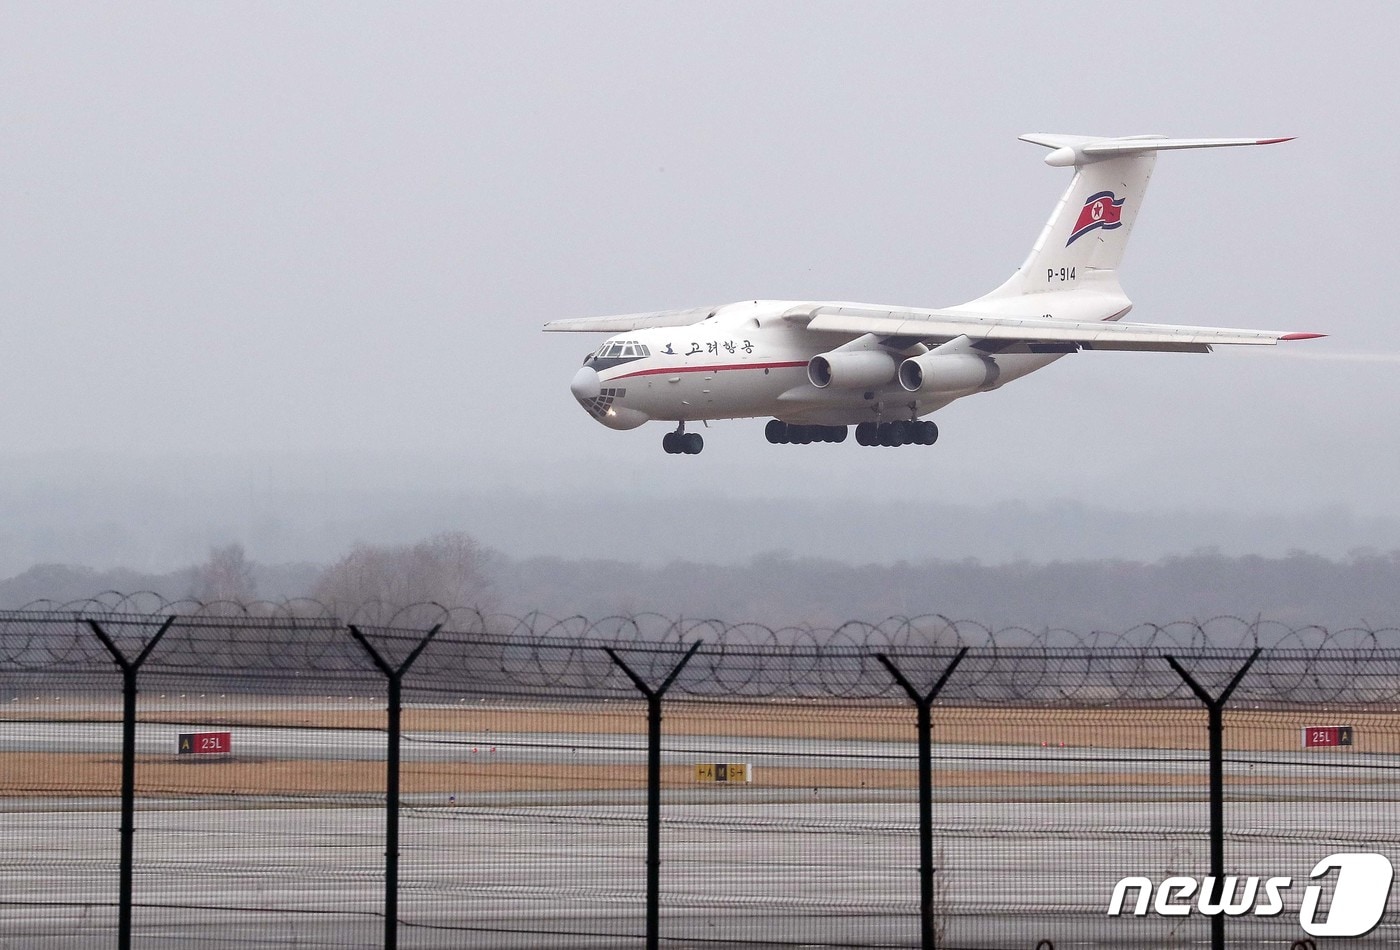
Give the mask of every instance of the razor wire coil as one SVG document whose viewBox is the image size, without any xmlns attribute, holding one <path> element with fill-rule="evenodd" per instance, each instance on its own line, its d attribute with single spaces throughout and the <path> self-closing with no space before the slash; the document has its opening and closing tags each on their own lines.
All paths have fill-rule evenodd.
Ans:
<svg viewBox="0 0 1400 950">
<path fill-rule="evenodd" d="M 1137 626 L 1118 632 L 992 626 L 938 615 L 848 621 L 836 627 L 784 626 L 638 613 L 598 618 L 492 614 L 431 603 L 396 608 L 372 602 L 344 615 L 317 601 L 235 603 L 164 600 L 152 593 L 109 594 L 64 604 L 43 601 L 0 613 L 0 673 L 7 677 L 109 674 L 112 660 L 89 627 L 96 622 L 119 643 L 138 649 L 168 617 L 175 621 L 146 664 L 143 676 L 173 676 L 250 691 L 336 683 L 376 689 L 380 678 L 347 630 L 353 623 L 390 657 L 405 657 L 437 623 L 443 630 L 419 660 L 404 685 L 419 695 L 578 699 L 629 695 L 632 688 L 603 650 L 618 650 L 642 676 L 660 679 L 692 643 L 703 644 L 674 686 L 681 694 L 700 699 L 759 699 L 899 701 L 900 694 L 876 654 L 888 654 L 916 676 L 930 676 L 955 652 L 966 647 L 968 656 L 939 699 L 944 704 L 1101 706 L 1143 704 L 1190 705 L 1195 701 L 1163 658 L 1174 655 L 1205 683 L 1221 684 L 1256 647 L 1263 652 L 1232 700 L 1232 706 L 1400 704 L 1400 631 L 1394 628 L 1295 626 L 1275 621 L 1226 617 Z"/>
</svg>

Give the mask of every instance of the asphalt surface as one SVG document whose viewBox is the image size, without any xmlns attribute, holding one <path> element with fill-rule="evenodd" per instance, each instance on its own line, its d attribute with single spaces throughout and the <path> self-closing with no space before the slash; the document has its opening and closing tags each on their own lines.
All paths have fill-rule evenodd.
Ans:
<svg viewBox="0 0 1400 950">
<path fill-rule="evenodd" d="M 1208 864 L 1204 755 L 1184 751 L 935 745 L 935 777 L 952 769 L 1002 772 L 999 784 L 935 788 L 936 893 L 941 948 L 1034 948 L 1042 938 L 1063 949 L 1208 946 L 1206 918 L 1110 918 L 1105 914 L 1114 883 L 1124 876 L 1205 875 Z M 757 772 L 754 785 L 668 788 L 663 797 L 662 931 L 665 947 L 911 947 L 919 944 L 917 812 L 912 789 L 769 788 L 763 771 L 777 767 L 914 769 L 913 743 L 735 737 L 667 737 L 664 762 L 748 761 Z M 485 793 L 465 789 L 460 796 L 408 795 L 401 822 L 400 948 L 605 948 L 643 945 L 645 881 L 643 795 L 640 790 Z M 384 812 L 381 798 L 325 797 L 297 799 L 205 797 L 138 801 L 133 945 L 139 948 L 378 947 L 384 944 Z M 1299 752 L 1230 754 L 1226 778 L 1255 777 L 1228 785 L 1226 859 L 1231 872 L 1295 878 L 1282 916 L 1230 918 L 1230 947 L 1287 947 L 1300 936 L 1298 908 L 1311 866 L 1333 851 L 1379 850 L 1400 864 L 1400 771 L 1388 755 Z M 0 950 L 66 950 L 115 946 L 118 808 L 113 799 L 40 799 L 0 796 Z M 645 760 L 642 736 L 589 733 L 424 733 L 404 737 L 408 761 L 638 764 Z M 251 762 L 294 759 L 383 760 L 385 734 L 363 730 L 234 728 L 234 756 Z M 0 751 L 115 753 L 121 742 L 116 723 L 0 722 Z M 190 726 L 140 724 L 138 754 L 173 756 L 178 733 L 200 730 Z M 1400 945 L 1400 909 L 1394 889 L 1386 921 L 1357 947 Z M 1043 775 L 1089 772 L 1131 777 L 1126 785 L 1045 784 Z"/>
<path fill-rule="evenodd" d="M 916 813 L 912 802 L 758 804 L 718 799 L 703 805 L 668 805 L 664 810 L 661 920 L 666 947 L 907 947 L 919 945 Z M 224 949 L 256 947 L 382 947 L 384 811 L 361 807 L 164 807 L 144 801 L 137 815 L 135 946 Z M 1206 919 L 1110 918 L 1105 913 L 1114 882 L 1126 875 L 1205 874 L 1207 809 L 1199 803 L 940 803 L 934 813 L 940 885 L 934 903 L 945 923 L 941 947 L 1030 948 L 1046 937 L 1058 948 L 1192 946 L 1208 939 Z M 644 926 L 644 826 L 638 806 L 559 807 L 521 804 L 515 807 L 409 807 L 402 814 L 400 946 L 407 948 L 571 948 L 639 946 Z M 3 813 L 7 852 L 0 864 L 0 949 L 48 950 L 114 945 L 118 813 L 112 808 L 48 808 L 36 802 Z M 1227 806 L 1227 864 L 1239 873 L 1294 877 L 1284 915 L 1230 919 L 1231 946 L 1284 947 L 1301 935 L 1297 911 L 1308 872 L 1319 858 L 1338 850 L 1380 850 L 1400 862 L 1400 806 L 1394 803 L 1250 802 Z M 1356 946 L 1383 947 L 1400 942 L 1400 909 L 1393 905 L 1381 930 Z"/>
</svg>

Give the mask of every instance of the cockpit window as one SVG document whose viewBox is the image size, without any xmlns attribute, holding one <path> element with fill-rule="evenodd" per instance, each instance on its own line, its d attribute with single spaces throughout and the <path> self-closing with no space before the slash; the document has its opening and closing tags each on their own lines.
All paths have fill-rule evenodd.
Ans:
<svg viewBox="0 0 1400 950">
<path fill-rule="evenodd" d="M 649 346 L 636 341 L 612 341 L 602 345 L 590 358 L 586 365 L 590 365 L 597 369 L 603 369 L 626 362 L 650 356 Z"/>
</svg>

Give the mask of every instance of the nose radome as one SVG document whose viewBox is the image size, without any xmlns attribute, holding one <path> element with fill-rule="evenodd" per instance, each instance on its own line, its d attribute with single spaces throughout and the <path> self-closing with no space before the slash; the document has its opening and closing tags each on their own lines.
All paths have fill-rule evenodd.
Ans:
<svg viewBox="0 0 1400 950">
<path fill-rule="evenodd" d="M 590 367 L 584 366 L 577 371 L 570 384 L 570 389 L 576 399 L 582 402 L 598 397 L 601 391 L 600 379 L 596 371 Z"/>
</svg>

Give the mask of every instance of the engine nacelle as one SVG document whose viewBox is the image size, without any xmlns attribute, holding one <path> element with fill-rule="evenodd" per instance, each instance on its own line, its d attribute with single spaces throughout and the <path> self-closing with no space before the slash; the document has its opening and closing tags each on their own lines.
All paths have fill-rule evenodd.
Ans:
<svg viewBox="0 0 1400 950">
<path fill-rule="evenodd" d="M 818 388 L 833 386 L 840 389 L 853 388 L 877 388 L 889 384 L 896 376 L 899 365 L 895 357 L 883 349 L 843 350 L 839 349 L 815 356 L 808 362 L 808 378 L 812 385 Z"/>
<path fill-rule="evenodd" d="M 995 384 L 1000 374 L 999 368 L 993 359 L 968 353 L 940 353 L 935 350 L 918 357 L 906 359 L 898 367 L 898 378 L 901 386 L 908 392 L 939 393 L 969 392 L 990 388 Z"/>
</svg>

